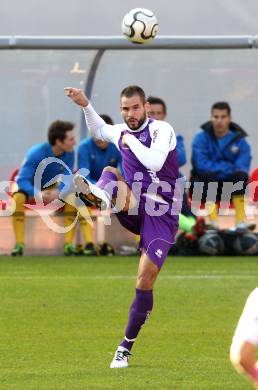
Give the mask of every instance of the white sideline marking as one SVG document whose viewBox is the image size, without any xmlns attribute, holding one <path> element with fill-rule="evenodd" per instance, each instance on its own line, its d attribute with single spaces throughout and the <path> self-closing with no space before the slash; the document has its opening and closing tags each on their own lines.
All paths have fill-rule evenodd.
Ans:
<svg viewBox="0 0 258 390">
<path fill-rule="evenodd" d="M 42 280 L 71 280 L 75 279 L 82 280 L 134 280 L 136 277 L 136 275 L 108 275 L 86 276 L 49 276 L 33 275 L 27 276 L 21 275 L 1 276 L 0 274 L 0 279 L 13 280 L 11 279 L 31 280 L 35 279 Z M 252 274 L 248 275 L 248 274 L 243 275 L 239 274 L 233 275 L 216 275 L 204 274 L 194 275 L 188 274 L 190 275 L 167 275 L 159 276 L 157 280 L 200 280 L 204 279 L 211 280 L 240 280 L 257 279 L 258 275 Z"/>
</svg>

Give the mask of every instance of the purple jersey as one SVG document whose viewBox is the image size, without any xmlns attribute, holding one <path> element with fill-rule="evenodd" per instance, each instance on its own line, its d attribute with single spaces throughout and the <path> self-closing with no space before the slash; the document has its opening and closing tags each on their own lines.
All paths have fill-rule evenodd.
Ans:
<svg viewBox="0 0 258 390">
<path fill-rule="evenodd" d="M 178 228 L 178 213 L 173 213 L 173 198 L 176 181 L 179 177 L 177 156 L 176 149 L 176 137 L 173 129 L 167 122 L 154 120 L 147 118 L 144 124 L 137 130 L 130 130 L 125 123 L 117 125 L 107 125 L 97 114 L 90 105 L 85 111 L 88 126 L 93 134 L 99 138 L 114 143 L 121 152 L 125 180 L 135 195 L 135 184 L 137 184 L 137 196 L 140 183 L 141 189 L 137 213 L 132 213 L 132 209 L 125 211 L 121 211 L 116 214 L 121 224 L 130 231 L 136 234 L 140 234 L 140 240 L 139 249 L 145 251 L 153 262 L 160 268 L 165 260 L 171 246 L 174 242 L 176 233 Z M 152 209 L 152 201 L 156 205 Z"/>
<path fill-rule="evenodd" d="M 160 171 L 156 172 L 149 170 L 141 163 L 130 149 L 130 148 L 122 144 L 122 136 L 129 132 L 135 136 L 143 145 L 149 148 L 153 141 L 153 137 L 155 137 L 158 131 L 162 132 L 162 129 L 159 128 L 156 121 L 149 119 L 147 124 L 141 131 L 130 131 L 127 129 L 122 131 L 119 139 L 118 144 L 122 157 L 124 176 L 126 181 L 130 188 L 135 180 L 135 173 L 138 172 L 142 173 L 142 193 L 146 193 L 149 189 L 150 192 L 155 191 L 164 198 L 169 201 L 172 201 L 175 183 L 179 175 L 177 154 L 175 149 L 169 151 L 165 162 Z M 168 188 L 162 188 L 159 182 L 165 182 L 169 184 Z M 167 192 L 166 190 L 170 188 Z"/>
</svg>

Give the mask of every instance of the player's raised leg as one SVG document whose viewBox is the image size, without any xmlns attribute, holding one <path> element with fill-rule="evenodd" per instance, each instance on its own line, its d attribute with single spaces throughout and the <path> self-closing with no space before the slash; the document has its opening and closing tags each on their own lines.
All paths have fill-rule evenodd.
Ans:
<svg viewBox="0 0 258 390">
<path fill-rule="evenodd" d="M 141 328 L 149 317 L 153 307 L 153 286 L 159 272 L 158 266 L 152 262 L 148 255 L 143 250 L 140 260 L 137 277 L 135 297 L 130 308 L 128 321 L 124 338 L 116 350 L 114 358 L 109 368 L 124 368 L 128 367 L 128 361 L 131 354 L 130 352 Z"/>
<path fill-rule="evenodd" d="M 125 182 L 119 170 L 113 167 L 107 166 L 103 171 L 100 178 L 96 184 L 92 183 L 80 174 L 75 175 L 74 179 L 75 187 L 77 194 L 83 202 L 89 202 L 93 205 L 103 210 L 110 208 L 113 204 L 120 210 L 127 211 L 131 206 L 137 202 L 133 200 L 133 196 L 130 189 Z"/>
</svg>

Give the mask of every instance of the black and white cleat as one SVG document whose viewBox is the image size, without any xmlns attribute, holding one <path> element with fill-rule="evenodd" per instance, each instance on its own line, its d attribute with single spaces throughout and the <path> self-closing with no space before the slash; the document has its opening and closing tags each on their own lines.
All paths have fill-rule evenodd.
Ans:
<svg viewBox="0 0 258 390">
<path fill-rule="evenodd" d="M 131 353 L 125 348 L 121 346 L 119 346 L 115 353 L 113 360 L 110 365 L 110 368 L 127 368 L 128 366 L 129 357 L 131 356 Z"/>
<path fill-rule="evenodd" d="M 87 207 L 89 203 L 94 206 L 102 210 L 105 210 L 111 207 L 111 201 L 110 197 L 108 193 L 89 181 L 81 175 L 77 174 L 74 178 L 74 183 L 76 192 L 76 196 L 78 196 L 83 202 Z"/>
</svg>

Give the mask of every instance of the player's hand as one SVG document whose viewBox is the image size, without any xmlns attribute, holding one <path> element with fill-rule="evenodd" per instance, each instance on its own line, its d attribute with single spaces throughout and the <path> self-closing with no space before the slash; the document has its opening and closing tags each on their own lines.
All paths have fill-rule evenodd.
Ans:
<svg viewBox="0 0 258 390">
<path fill-rule="evenodd" d="M 80 89 L 75 88 L 71 87 L 65 87 L 64 89 L 68 97 L 69 97 L 78 105 L 82 107 L 87 107 L 89 103 L 89 100 L 83 91 Z"/>
</svg>

